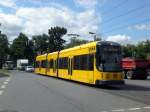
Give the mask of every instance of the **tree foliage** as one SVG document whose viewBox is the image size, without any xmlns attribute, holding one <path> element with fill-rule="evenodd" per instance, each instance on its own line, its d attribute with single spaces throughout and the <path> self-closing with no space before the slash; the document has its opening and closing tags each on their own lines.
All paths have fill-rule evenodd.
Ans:
<svg viewBox="0 0 150 112">
<path fill-rule="evenodd" d="M 9 54 L 8 40 L 6 35 L 1 33 L 1 30 L 0 33 L 0 68 L 2 68 L 2 64 L 3 64 L 6 59 L 7 61 L 8 52 Z"/>
<path fill-rule="evenodd" d="M 125 45 L 127 46 L 123 46 L 123 53 L 124 57 L 133 57 L 135 55 L 136 47 L 137 46 L 130 44 Z M 134 52 L 134 53 L 133 54 L 133 52 Z"/>
<path fill-rule="evenodd" d="M 67 44 L 66 44 L 65 48 L 68 48 L 76 46 L 87 43 L 89 41 L 85 40 L 77 39 L 77 37 L 72 37 L 71 39 L 70 37 L 70 42 Z"/>
<path fill-rule="evenodd" d="M 51 27 L 48 32 L 49 36 L 48 41 L 49 44 L 48 49 L 50 52 L 57 51 L 58 51 L 64 48 L 64 45 L 65 41 L 66 40 L 62 39 L 62 36 L 66 34 L 67 33 L 67 29 L 63 27 L 59 27 L 57 26 L 55 27 Z"/>
<path fill-rule="evenodd" d="M 149 57 L 150 57 L 150 40 L 148 40 L 140 42 L 136 45 L 132 45 L 130 44 L 129 46 L 129 44 L 125 46 L 123 46 L 124 56 L 125 57 L 132 57 L 145 59 Z"/>
<path fill-rule="evenodd" d="M 34 54 L 33 43 L 32 41 L 28 39 L 28 38 L 25 34 L 21 33 L 20 33 L 18 37 L 14 39 L 12 44 L 10 48 L 11 52 L 11 58 L 15 61 L 18 59 L 24 59 L 22 58 L 29 59 L 31 61 L 33 61 Z"/>
<path fill-rule="evenodd" d="M 47 34 L 37 35 L 36 35 L 32 37 L 32 41 L 34 42 L 35 52 L 36 50 L 37 54 L 43 54 L 49 52 L 59 51 L 59 50 L 63 49 L 65 41 L 66 40 L 62 39 L 62 36 L 66 34 L 67 33 L 67 29 L 62 27 L 58 27 L 58 26 L 56 27 L 51 27 L 48 31 L 48 36 Z"/>
<path fill-rule="evenodd" d="M 48 45 L 52 43 L 48 43 L 49 36 L 45 34 L 41 34 L 43 35 L 36 35 L 32 37 L 32 41 L 34 42 L 34 48 L 36 49 L 34 49 L 37 54 L 42 54 L 47 52 L 48 48 L 50 45 Z"/>
</svg>

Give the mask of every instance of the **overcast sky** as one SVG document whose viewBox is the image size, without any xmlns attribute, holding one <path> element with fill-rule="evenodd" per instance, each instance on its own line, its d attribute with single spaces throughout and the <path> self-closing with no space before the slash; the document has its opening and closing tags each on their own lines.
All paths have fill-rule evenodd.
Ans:
<svg viewBox="0 0 150 112">
<path fill-rule="evenodd" d="M 105 40 L 115 41 L 123 44 L 130 43 L 135 43 L 143 40 L 150 39 L 150 1 L 148 0 L 0 0 L 0 22 L 3 26 L 0 26 L 0 30 L 4 33 L 8 35 L 9 40 L 12 40 L 17 37 L 20 32 L 23 32 L 31 38 L 33 34 L 34 35 L 45 33 L 47 33 L 50 27 L 58 26 L 62 26 L 67 28 L 69 33 L 73 33 L 81 35 L 81 37 L 85 39 L 92 40 L 93 38 L 89 34 L 89 32 L 94 32 L 101 36 Z M 63 38 L 68 39 L 68 37 L 66 36 Z"/>
</svg>

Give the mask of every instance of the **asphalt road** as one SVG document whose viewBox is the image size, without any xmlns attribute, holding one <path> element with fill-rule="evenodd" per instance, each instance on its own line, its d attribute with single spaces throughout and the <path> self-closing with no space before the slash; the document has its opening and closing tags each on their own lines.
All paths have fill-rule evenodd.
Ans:
<svg viewBox="0 0 150 112">
<path fill-rule="evenodd" d="M 101 87 L 97 88 L 97 87 L 90 86 L 76 83 L 59 79 L 28 73 L 20 71 L 11 71 L 10 77 L 6 77 L 0 78 L 0 112 L 150 112 L 150 79 L 146 80 L 126 80 L 126 86 Z"/>
</svg>

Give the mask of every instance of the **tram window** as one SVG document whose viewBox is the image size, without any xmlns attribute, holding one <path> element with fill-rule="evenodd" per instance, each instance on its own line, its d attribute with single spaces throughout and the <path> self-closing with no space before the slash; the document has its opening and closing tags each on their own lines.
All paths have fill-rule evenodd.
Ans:
<svg viewBox="0 0 150 112">
<path fill-rule="evenodd" d="M 78 71 L 80 63 L 80 59 L 79 56 L 74 56 L 74 60 L 73 67 L 76 71 L 77 69 Z"/>
<path fill-rule="evenodd" d="M 39 68 L 40 67 L 40 63 L 41 62 L 37 61 L 35 63 L 35 68 Z"/>
<path fill-rule="evenodd" d="M 45 60 L 44 59 L 41 63 L 41 67 L 44 68 L 46 68 L 47 64 L 47 61 Z"/>
<path fill-rule="evenodd" d="M 85 70 L 87 69 L 87 55 L 84 55 L 80 56 L 80 68 L 78 69 Z"/>
<path fill-rule="evenodd" d="M 64 68 L 67 69 L 68 67 L 68 58 L 66 58 L 68 57 L 64 58 Z"/>
<path fill-rule="evenodd" d="M 51 59 L 49 63 L 49 68 L 53 68 L 53 59 Z"/>
<path fill-rule="evenodd" d="M 92 54 L 85 54 L 87 55 L 74 56 L 74 61 L 73 66 L 75 70 L 92 70 L 95 68 L 93 67 L 94 55 Z"/>
<path fill-rule="evenodd" d="M 59 58 L 59 64 L 58 62 L 59 68 L 60 69 L 67 69 L 68 67 L 68 58 L 66 57 L 62 58 Z"/>
<path fill-rule="evenodd" d="M 95 55 L 92 54 L 88 55 L 88 70 L 93 70 L 94 68 L 94 64 L 93 66 L 94 62 L 94 56 Z"/>
</svg>

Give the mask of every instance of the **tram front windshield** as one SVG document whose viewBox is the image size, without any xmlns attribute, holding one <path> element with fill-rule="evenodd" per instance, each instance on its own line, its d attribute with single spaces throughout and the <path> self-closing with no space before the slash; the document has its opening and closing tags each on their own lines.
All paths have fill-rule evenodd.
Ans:
<svg viewBox="0 0 150 112">
<path fill-rule="evenodd" d="M 106 72 L 120 72 L 122 70 L 121 63 L 122 56 L 121 53 L 121 47 L 119 46 L 102 46 L 98 48 L 97 57 L 97 67 L 98 69 L 103 71 Z"/>
</svg>

